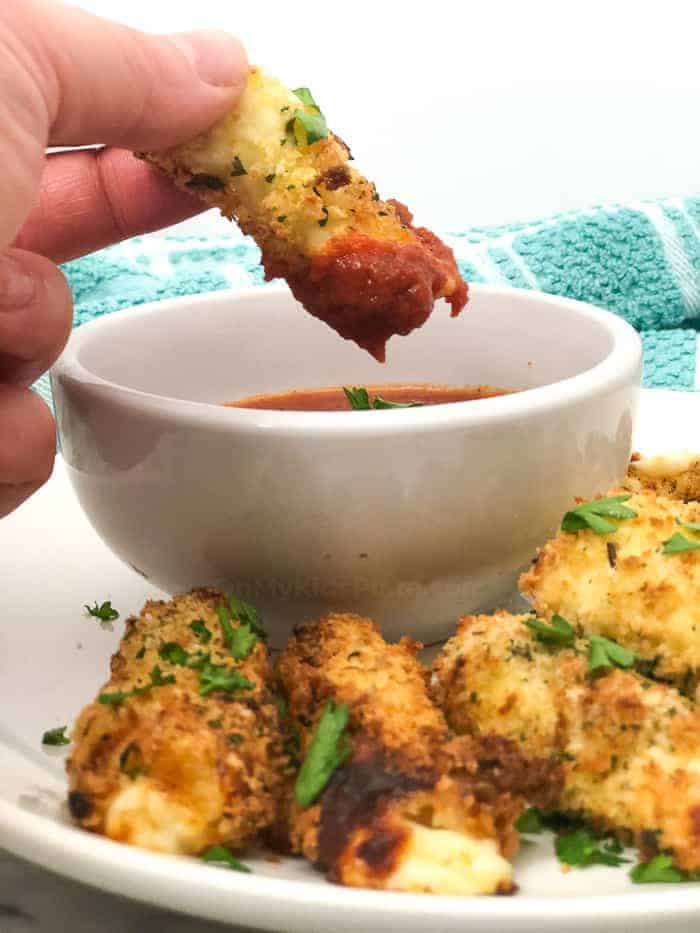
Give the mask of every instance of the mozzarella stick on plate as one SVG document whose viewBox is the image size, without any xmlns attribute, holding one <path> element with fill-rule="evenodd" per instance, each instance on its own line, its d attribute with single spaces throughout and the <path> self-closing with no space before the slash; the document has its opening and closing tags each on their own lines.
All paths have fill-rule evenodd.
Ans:
<svg viewBox="0 0 700 933">
<path fill-rule="evenodd" d="M 74 819 L 87 829 L 140 847 L 171 854 L 197 854 L 217 844 L 240 849 L 275 821 L 287 760 L 283 752 L 266 646 L 254 608 L 213 590 L 199 590 L 166 602 L 147 602 L 139 616 L 130 618 L 118 652 L 112 657 L 111 676 L 95 700 L 82 711 L 73 730 L 73 751 L 67 765 L 69 780 L 69 808 Z"/>
<path fill-rule="evenodd" d="M 631 662 L 629 657 L 605 645 L 591 640 L 559 620 L 552 626 L 528 615 L 514 616 L 504 612 L 489 616 L 471 616 L 461 619 L 456 635 L 448 641 L 433 666 L 432 692 L 455 732 L 470 735 L 497 734 L 516 743 L 525 756 L 559 758 L 563 772 L 563 787 L 555 808 L 586 820 L 596 829 L 633 839 L 645 859 L 659 852 L 670 853 L 681 870 L 700 870 L 700 710 L 672 687 L 613 665 Z"/>
<path fill-rule="evenodd" d="M 443 894 L 493 894 L 513 891 L 512 870 L 508 859 L 518 848 L 518 836 L 513 824 L 523 808 L 524 793 L 551 799 L 552 773 L 548 762 L 525 762 L 513 743 L 497 737 L 449 739 L 444 716 L 428 696 L 426 673 L 414 655 L 419 646 L 407 639 L 393 645 L 386 643 L 372 621 L 353 615 L 333 615 L 299 628 L 278 661 L 277 672 L 288 701 L 288 718 L 298 731 L 302 764 L 296 782 L 289 820 L 292 848 L 324 869 L 331 880 L 351 886 Z"/>
</svg>

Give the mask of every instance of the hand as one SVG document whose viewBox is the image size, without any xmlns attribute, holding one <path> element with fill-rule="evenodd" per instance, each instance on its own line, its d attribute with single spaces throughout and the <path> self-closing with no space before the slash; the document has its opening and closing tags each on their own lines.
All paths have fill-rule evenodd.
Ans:
<svg viewBox="0 0 700 933">
<path fill-rule="evenodd" d="M 224 33 L 210 32 L 161 37 L 144 35 L 73 8 L 39 0 L 2 0 L 0 7 L 0 329 L 0 516 L 7 514 L 45 482 L 53 467 L 56 428 L 46 404 L 27 387 L 56 360 L 70 332 L 72 305 L 68 284 L 56 264 L 125 238 L 177 222 L 201 210 L 201 203 L 178 191 L 132 156 L 128 149 L 168 148 L 209 127 L 234 104 L 245 83 L 248 67 L 242 45 Z M 112 148 L 45 154 L 46 146 L 76 146 L 99 143 Z"/>
</svg>

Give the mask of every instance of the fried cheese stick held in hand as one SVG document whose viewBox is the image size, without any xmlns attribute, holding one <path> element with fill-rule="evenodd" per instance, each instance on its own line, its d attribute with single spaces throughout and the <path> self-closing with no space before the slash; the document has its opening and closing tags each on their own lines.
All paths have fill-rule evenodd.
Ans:
<svg viewBox="0 0 700 933">
<path fill-rule="evenodd" d="M 513 889 L 511 867 L 507 859 L 519 846 L 513 823 L 523 808 L 522 792 L 538 787 L 545 798 L 552 774 L 544 763 L 526 766 L 513 743 L 500 739 L 459 739 L 450 743 L 443 714 L 428 697 L 426 674 L 414 655 L 419 646 L 407 639 L 393 645 L 387 644 L 372 621 L 353 615 L 333 615 L 299 628 L 278 660 L 277 672 L 288 701 L 288 719 L 298 730 L 301 764 L 289 817 L 291 846 L 327 872 L 329 878 L 345 885 L 442 894 L 505 894 Z"/>
<path fill-rule="evenodd" d="M 254 608 L 213 590 L 198 590 L 167 602 L 147 602 L 139 616 L 130 618 L 118 652 L 113 657 L 111 678 L 94 701 L 83 710 L 73 729 L 74 748 L 68 763 L 70 812 L 82 826 L 116 840 L 157 851 L 174 854 L 197 854 L 217 844 L 239 849 L 274 822 L 288 758 L 284 755 L 266 647 Z"/>
<path fill-rule="evenodd" d="M 456 316 L 467 302 L 467 287 L 460 275 L 451 250 L 427 229 L 412 227 L 410 212 L 398 202 L 381 200 L 373 185 L 349 164 L 350 154 L 344 142 L 328 130 L 324 118 L 307 88 L 292 90 L 253 67 L 242 97 L 233 110 L 210 130 L 183 145 L 161 152 L 143 154 L 147 160 L 233 220 L 259 244 L 267 278 L 284 277 L 298 301 L 312 314 L 383 361 L 386 341 L 394 334 L 406 334 L 425 322 L 437 298 L 446 298 Z"/>
<path fill-rule="evenodd" d="M 517 742 L 526 757 L 558 756 L 563 768 L 564 788 L 555 808 L 589 821 L 597 829 L 631 835 L 645 858 L 659 851 L 670 853 L 680 868 L 690 871 L 700 870 L 700 711 L 673 688 L 647 679 L 634 672 L 609 666 L 611 657 L 628 664 L 633 658 L 601 643 L 578 637 L 576 631 L 559 618 L 553 627 L 530 616 L 513 616 L 504 612 L 491 616 L 471 616 L 461 619 L 456 635 L 447 642 L 433 666 L 432 692 L 455 732 L 468 735 L 497 734 Z"/>
</svg>

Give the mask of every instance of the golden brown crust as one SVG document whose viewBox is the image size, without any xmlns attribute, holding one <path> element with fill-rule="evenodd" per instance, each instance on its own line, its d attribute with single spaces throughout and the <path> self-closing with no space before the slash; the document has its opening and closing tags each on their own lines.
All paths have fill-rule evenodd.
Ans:
<svg viewBox="0 0 700 933">
<path fill-rule="evenodd" d="M 163 602 L 147 602 L 139 616 L 130 618 L 118 652 L 112 657 L 112 675 L 100 694 L 125 693 L 148 684 L 156 664 L 164 678 L 174 677 L 176 681 L 127 698 L 118 704 L 91 703 L 81 712 L 73 731 L 74 745 L 67 767 L 69 778 L 69 804 L 74 818 L 86 828 L 118 840 L 163 851 L 195 853 L 220 842 L 239 849 L 274 821 L 287 760 L 282 751 L 277 709 L 271 690 L 271 676 L 265 644 L 259 641 L 245 659 L 235 663 L 224 641 L 215 608 L 225 600 L 218 591 L 203 589 Z M 231 693 L 218 690 L 201 697 L 199 671 L 162 659 L 160 649 L 167 643 L 176 643 L 191 657 L 203 651 L 214 664 L 237 670 L 253 687 Z M 189 625 L 201 619 L 211 636 L 204 643 Z"/>
<path fill-rule="evenodd" d="M 588 632 L 606 636 L 632 650 L 654 667 L 654 674 L 692 690 L 700 669 L 700 603 L 697 598 L 700 587 L 700 551 L 666 555 L 662 546 L 677 531 L 692 539 L 697 536 L 677 525 L 678 520 L 692 523 L 700 521 L 700 504 L 670 498 L 643 487 L 624 504 L 638 513 L 638 517 L 620 522 L 613 534 L 599 535 L 588 529 L 572 533 L 561 531 L 539 551 L 535 563 L 520 577 L 520 589 L 540 617 L 549 618 L 556 612 Z M 626 492 L 623 486 L 609 495 Z"/>
<path fill-rule="evenodd" d="M 336 771 L 320 799 L 308 810 L 292 804 L 290 821 L 291 847 L 325 868 L 330 877 L 345 884 L 381 887 L 397 876 L 406 848 L 415 841 L 415 826 L 449 831 L 475 839 L 496 841 L 501 855 L 511 856 L 517 848 L 518 838 L 513 824 L 523 806 L 525 786 L 533 786 L 533 764 L 524 762 L 513 743 L 491 737 L 450 739 L 444 718 L 427 693 L 426 672 L 414 656 L 420 646 L 406 638 L 394 645 L 386 644 L 373 621 L 349 614 L 333 615 L 298 629 L 278 661 L 277 672 L 288 701 L 288 716 L 299 732 L 303 758 L 328 699 L 348 706 L 352 757 Z"/>
<path fill-rule="evenodd" d="M 198 195 L 207 205 L 217 207 L 259 244 L 266 278 L 284 277 L 299 301 L 314 315 L 383 361 L 386 340 L 394 334 L 406 334 L 426 320 L 438 298 L 445 297 L 456 315 L 467 302 L 467 287 L 460 275 L 452 251 L 430 231 L 412 226 L 410 212 L 396 201 L 380 199 L 374 186 L 351 166 L 348 147 L 332 133 L 305 146 L 289 129 L 289 116 L 299 109 L 313 112 L 283 85 L 254 68 L 238 107 L 206 133 L 167 152 L 142 154 L 150 163 L 171 177 L 177 185 Z"/>
<path fill-rule="evenodd" d="M 642 852 L 648 855 L 652 837 L 659 850 L 670 851 L 681 868 L 694 871 L 700 869 L 700 772 L 696 769 L 700 753 L 700 711 L 672 687 L 650 681 L 633 672 L 618 670 L 591 679 L 581 641 L 575 650 L 568 648 L 551 649 L 536 640 L 524 624 L 525 617 L 499 613 L 493 616 L 465 617 L 433 666 L 433 691 L 454 730 L 476 735 L 495 731 L 516 741 L 525 754 L 540 756 L 548 753 L 560 759 L 565 783 L 556 808 L 581 816 L 600 829 L 630 834 Z"/>
</svg>

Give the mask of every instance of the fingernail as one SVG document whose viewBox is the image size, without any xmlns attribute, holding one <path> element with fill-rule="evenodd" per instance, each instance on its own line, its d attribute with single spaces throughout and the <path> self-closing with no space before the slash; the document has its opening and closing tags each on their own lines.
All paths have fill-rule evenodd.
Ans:
<svg viewBox="0 0 700 933">
<path fill-rule="evenodd" d="M 194 66 L 199 76 L 205 83 L 219 87 L 228 87 L 242 83 L 242 78 L 248 71 L 247 56 L 241 43 L 226 32 L 215 30 L 202 30 L 175 35 L 171 38 L 187 56 Z"/>
<path fill-rule="evenodd" d="M 36 285 L 34 277 L 28 272 L 20 261 L 8 255 L 0 255 L 0 309 L 9 310 L 25 307 L 32 300 L 35 294 Z"/>
</svg>

